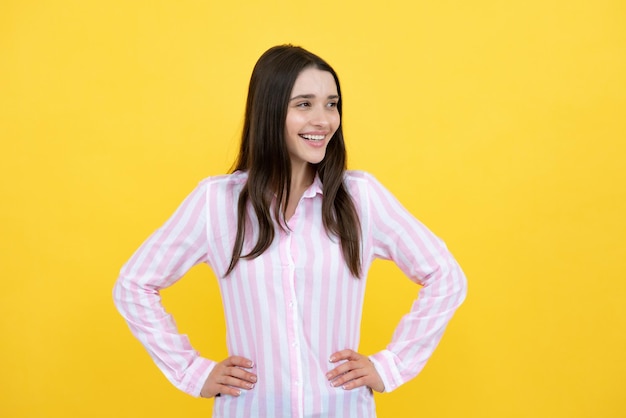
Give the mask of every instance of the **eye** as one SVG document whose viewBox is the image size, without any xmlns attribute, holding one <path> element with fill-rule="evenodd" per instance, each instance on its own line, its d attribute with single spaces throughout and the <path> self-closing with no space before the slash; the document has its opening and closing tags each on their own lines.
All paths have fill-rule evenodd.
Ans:
<svg viewBox="0 0 626 418">
<path fill-rule="evenodd" d="M 296 104 L 297 107 L 304 108 L 309 107 L 311 106 L 310 102 L 306 101 L 308 102 L 301 102 Z"/>
<path fill-rule="evenodd" d="M 339 103 L 335 101 L 333 102 L 329 102 L 327 105 L 327 107 L 332 108 L 336 108 L 338 104 Z"/>
</svg>

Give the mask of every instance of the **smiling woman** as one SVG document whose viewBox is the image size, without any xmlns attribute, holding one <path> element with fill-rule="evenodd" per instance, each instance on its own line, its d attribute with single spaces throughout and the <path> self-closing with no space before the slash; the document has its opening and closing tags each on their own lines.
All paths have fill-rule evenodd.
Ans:
<svg viewBox="0 0 626 418">
<path fill-rule="evenodd" d="M 301 48 L 288 45 L 271 48 L 258 61 L 251 76 L 240 152 L 232 174 L 204 179 L 166 223 L 140 247 L 123 268 L 114 289 L 115 303 L 135 335 L 143 343 L 160 369 L 176 387 L 194 396 L 215 397 L 214 416 L 227 417 L 269 416 L 316 417 L 322 416 L 375 417 L 373 391 L 388 393 L 417 375 L 432 354 L 455 310 L 466 297 L 465 275 L 443 242 L 412 216 L 376 179 L 364 172 L 346 171 L 346 155 L 341 123 L 341 90 L 337 74 L 323 59 Z M 161 305 L 159 291 L 180 279 L 191 267 L 199 263 L 208 263 L 218 276 L 225 311 L 229 357 L 221 361 L 200 357 Z M 367 272 L 375 258 L 392 259 L 411 280 L 423 287 L 411 310 L 402 319 L 386 348 L 370 356 L 359 353 L 359 334 Z"/>
</svg>

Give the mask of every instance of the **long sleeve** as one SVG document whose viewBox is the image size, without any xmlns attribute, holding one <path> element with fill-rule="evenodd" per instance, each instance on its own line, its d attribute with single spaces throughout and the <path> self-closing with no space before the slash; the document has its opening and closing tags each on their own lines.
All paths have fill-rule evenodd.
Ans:
<svg viewBox="0 0 626 418">
<path fill-rule="evenodd" d="M 394 332 L 392 340 L 384 350 L 370 357 L 382 378 L 387 391 L 392 391 L 418 374 L 432 354 L 441 338 L 447 324 L 457 308 L 465 300 L 467 285 L 465 276 L 460 267 L 443 242 L 416 219 L 376 180 L 369 175 L 369 205 L 371 233 L 373 237 L 373 251 L 375 257 L 391 260 L 413 281 L 423 286 L 409 313 L 403 317 Z"/>
<path fill-rule="evenodd" d="M 128 324 L 135 337 L 141 341 L 158 367 L 176 387 L 194 396 L 199 396 L 202 386 L 215 363 L 201 357 L 192 347 L 187 336 L 180 334 L 172 317 L 165 310 L 161 303 L 160 290 L 173 284 L 183 276 L 190 268 L 199 263 L 207 261 L 206 204 L 206 187 L 201 183 L 184 201 L 167 222 L 146 240 L 122 268 L 114 287 L 113 294 L 115 305 Z"/>
</svg>

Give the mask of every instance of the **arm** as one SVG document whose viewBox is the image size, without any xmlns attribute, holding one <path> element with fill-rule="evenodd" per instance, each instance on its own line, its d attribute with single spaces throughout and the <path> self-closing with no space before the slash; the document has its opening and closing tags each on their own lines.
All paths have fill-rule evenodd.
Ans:
<svg viewBox="0 0 626 418">
<path fill-rule="evenodd" d="M 394 261 L 403 272 L 413 281 L 423 286 L 409 313 L 403 317 L 395 330 L 391 341 L 385 350 L 369 357 L 383 381 L 386 391 L 392 391 L 418 374 L 432 354 L 441 338 L 448 322 L 465 298 L 467 285 L 465 276 L 457 262 L 447 249 L 444 243 L 416 219 L 396 200 L 394 196 L 372 177 L 368 175 L 371 225 L 374 242 L 374 252 L 377 257 Z"/>
<path fill-rule="evenodd" d="M 201 184 L 188 196 L 167 222 L 146 240 L 122 268 L 113 292 L 115 305 L 128 324 L 135 337 L 141 341 L 159 368 L 176 387 L 194 396 L 199 396 L 203 385 L 216 363 L 201 357 L 192 347 L 187 336 L 179 334 L 174 320 L 165 310 L 161 303 L 160 290 L 174 284 L 193 266 L 206 260 L 207 239 L 206 226 L 206 186 Z"/>
</svg>

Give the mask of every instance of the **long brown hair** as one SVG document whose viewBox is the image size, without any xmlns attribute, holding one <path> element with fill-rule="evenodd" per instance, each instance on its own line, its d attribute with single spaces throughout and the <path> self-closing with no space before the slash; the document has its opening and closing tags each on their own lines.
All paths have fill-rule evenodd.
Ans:
<svg viewBox="0 0 626 418">
<path fill-rule="evenodd" d="M 285 124 L 289 98 L 298 75 L 305 69 L 314 68 L 331 73 L 335 81 L 340 99 L 341 93 L 338 76 L 331 66 L 321 58 L 300 47 L 289 45 L 272 47 L 260 57 L 253 70 L 249 86 L 240 151 L 232 171 L 248 171 L 248 179 L 239 196 L 237 230 L 231 261 L 225 276 L 229 274 L 241 258 L 248 259 L 258 257 L 269 247 L 274 238 L 275 232 L 270 209 L 272 200 L 276 197 L 273 213 L 274 218 L 281 228 L 287 228 L 283 221 L 289 196 L 291 180 L 291 165 L 285 138 Z M 325 157 L 315 168 L 323 185 L 322 218 L 327 234 L 339 237 L 344 258 L 353 276 L 361 277 L 361 238 L 359 218 L 352 200 L 347 191 L 343 180 L 346 167 L 346 153 L 341 123 L 328 144 Z M 242 255 L 246 226 L 246 208 L 248 203 L 252 204 L 259 228 L 258 241 L 248 254 Z M 342 114 L 342 100 L 337 105 L 340 118 Z"/>
</svg>

